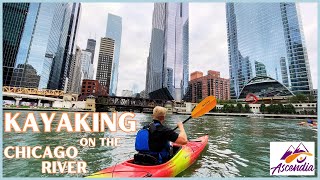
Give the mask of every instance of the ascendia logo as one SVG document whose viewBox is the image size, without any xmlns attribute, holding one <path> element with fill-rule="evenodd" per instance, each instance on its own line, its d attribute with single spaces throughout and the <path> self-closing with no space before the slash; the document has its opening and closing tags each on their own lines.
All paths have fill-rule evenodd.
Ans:
<svg viewBox="0 0 320 180">
<path fill-rule="evenodd" d="M 314 155 L 314 142 L 270 142 L 270 175 L 314 175 L 315 170 L 314 163 L 315 160 Z"/>
</svg>

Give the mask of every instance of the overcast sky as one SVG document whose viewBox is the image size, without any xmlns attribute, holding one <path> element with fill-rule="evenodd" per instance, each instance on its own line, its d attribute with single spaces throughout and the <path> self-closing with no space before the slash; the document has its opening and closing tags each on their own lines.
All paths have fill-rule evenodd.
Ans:
<svg viewBox="0 0 320 180">
<path fill-rule="evenodd" d="M 86 49 L 86 43 L 88 38 L 93 38 L 97 40 L 95 56 L 95 67 L 97 64 L 100 42 L 100 38 L 105 36 L 108 12 L 122 17 L 122 39 L 120 53 L 120 57 L 118 87 L 117 95 L 121 95 L 122 90 L 128 89 L 132 90 L 135 85 L 139 92 L 145 88 L 146 66 L 151 36 L 152 15 L 153 9 L 153 3 L 82 3 L 82 12 L 77 43 L 82 49 Z M 197 71 L 203 71 L 206 75 L 206 71 L 210 69 L 220 71 L 222 77 L 229 78 L 228 61 L 227 34 L 226 30 L 225 3 L 189 3 L 189 24 L 190 29 L 189 40 L 189 63 L 190 72 Z M 300 7 L 304 31 L 308 53 L 314 89 L 317 87 L 317 3 L 299 3 Z"/>
</svg>

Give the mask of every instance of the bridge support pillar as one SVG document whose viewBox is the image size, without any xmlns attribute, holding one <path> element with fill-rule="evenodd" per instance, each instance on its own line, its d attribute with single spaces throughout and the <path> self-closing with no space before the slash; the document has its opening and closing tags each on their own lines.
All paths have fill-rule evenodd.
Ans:
<svg viewBox="0 0 320 180">
<path fill-rule="evenodd" d="M 20 100 L 21 102 L 22 98 L 18 97 L 14 99 L 16 100 L 16 106 L 19 106 L 20 104 Z"/>
</svg>

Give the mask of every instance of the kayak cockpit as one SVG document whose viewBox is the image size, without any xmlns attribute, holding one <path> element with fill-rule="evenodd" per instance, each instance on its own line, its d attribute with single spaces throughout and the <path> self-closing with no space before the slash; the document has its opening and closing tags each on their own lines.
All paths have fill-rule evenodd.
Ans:
<svg viewBox="0 0 320 180">
<path fill-rule="evenodd" d="M 164 164 L 172 159 L 182 148 L 182 146 L 174 145 L 172 148 L 172 155 L 169 160 L 163 163 L 159 164 L 157 159 L 153 156 L 148 154 L 141 154 L 139 153 L 134 155 L 134 159 L 127 161 L 127 163 L 136 164 L 136 165 L 145 166 L 154 166 Z"/>
</svg>

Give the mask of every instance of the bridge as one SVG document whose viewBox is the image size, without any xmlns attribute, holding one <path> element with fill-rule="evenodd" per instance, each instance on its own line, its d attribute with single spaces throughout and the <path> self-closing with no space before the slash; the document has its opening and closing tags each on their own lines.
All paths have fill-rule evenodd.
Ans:
<svg viewBox="0 0 320 180">
<path fill-rule="evenodd" d="M 111 107 L 112 108 L 113 108 L 117 111 L 132 111 L 137 110 L 141 112 L 145 110 L 153 111 L 151 110 L 156 106 L 163 106 L 169 101 L 165 100 L 156 100 L 140 98 L 128 97 L 108 96 L 100 96 L 96 98 L 96 111 L 98 112 L 109 111 Z"/>
</svg>

